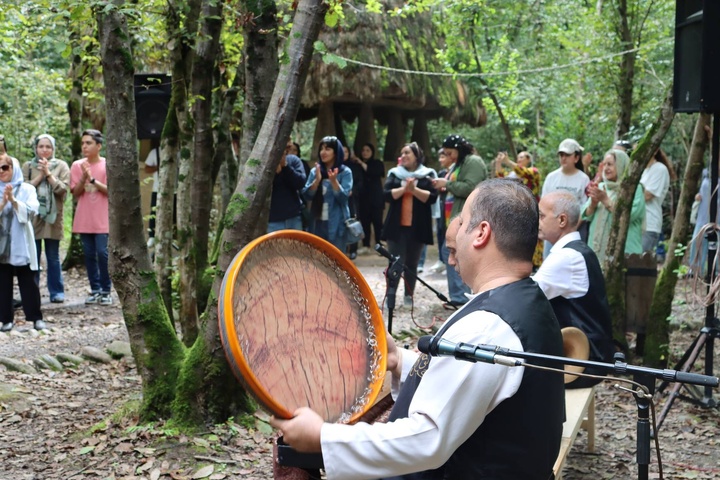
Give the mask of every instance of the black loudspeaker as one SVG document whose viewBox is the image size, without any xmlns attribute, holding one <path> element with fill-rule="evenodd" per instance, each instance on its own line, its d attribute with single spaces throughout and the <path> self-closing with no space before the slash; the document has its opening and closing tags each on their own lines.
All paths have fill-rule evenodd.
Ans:
<svg viewBox="0 0 720 480">
<path fill-rule="evenodd" d="M 160 138 L 169 107 L 172 90 L 171 76 L 166 74 L 135 74 L 134 79 L 134 90 L 137 126 L 137 136 L 139 140 Z"/>
<path fill-rule="evenodd" d="M 720 33 L 714 30 L 720 26 L 720 0 L 676 0 L 676 16 L 674 66 L 673 107 L 676 112 L 701 112 L 720 113 L 720 90 L 717 85 L 720 78 Z"/>
</svg>

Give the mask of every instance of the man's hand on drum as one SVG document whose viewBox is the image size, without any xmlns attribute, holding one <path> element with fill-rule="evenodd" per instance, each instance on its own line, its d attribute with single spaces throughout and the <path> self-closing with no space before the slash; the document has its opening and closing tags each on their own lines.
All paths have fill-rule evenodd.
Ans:
<svg viewBox="0 0 720 480">
<path fill-rule="evenodd" d="M 321 430 L 324 420 L 318 414 L 308 407 L 302 407 L 295 410 L 292 419 L 285 420 L 274 417 L 271 418 L 270 425 L 282 432 L 284 442 L 299 452 L 308 453 L 312 453 L 321 452 Z"/>
</svg>

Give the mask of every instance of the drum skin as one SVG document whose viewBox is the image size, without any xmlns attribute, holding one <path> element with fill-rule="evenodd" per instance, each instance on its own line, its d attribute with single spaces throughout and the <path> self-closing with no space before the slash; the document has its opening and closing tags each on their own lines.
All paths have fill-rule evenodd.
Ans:
<svg viewBox="0 0 720 480">
<path fill-rule="evenodd" d="M 387 347 L 383 319 L 372 292 L 357 268 L 342 252 L 321 238 L 302 231 L 284 230 L 263 236 L 251 242 L 236 255 L 224 277 L 218 305 L 220 334 L 225 353 L 232 370 L 265 409 L 279 418 L 291 418 L 295 409 L 308 405 L 328 422 L 353 423 L 371 407 L 382 387 L 386 367 Z"/>
</svg>

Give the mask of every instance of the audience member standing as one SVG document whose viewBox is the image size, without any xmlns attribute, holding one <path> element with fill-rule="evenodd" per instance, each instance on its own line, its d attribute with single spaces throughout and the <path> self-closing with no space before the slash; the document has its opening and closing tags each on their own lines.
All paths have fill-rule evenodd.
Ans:
<svg viewBox="0 0 720 480">
<path fill-rule="evenodd" d="M 36 156 L 30 162 L 26 162 L 22 167 L 23 175 L 26 181 L 35 187 L 39 205 L 38 211 L 33 220 L 34 232 L 38 262 L 40 261 L 44 241 L 47 269 L 47 284 L 51 303 L 64 303 L 64 287 L 59 250 L 60 242 L 64 235 L 63 209 L 70 178 L 69 166 L 65 161 L 55 158 L 56 142 L 54 138 L 46 133 L 37 137 L 34 143 Z M 35 279 L 39 283 L 39 268 Z"/>
<path fill-rule="evenodd" d="M 675 177 L 674 172 L 664 152 L 659 148 L 650 160 L 643 173 L 640 180 L 644 190 L 644 196 L 646 209 L 645 226 L 645 230 L 642 237 L 642 251 L 655 253 L 658 242 L 662 231 L 663 221 L 662 206 L 669 189 L 671 176 Z"/>
<path fill-rule="evenodd" d="M 363 249 L 358 253 L 367 253 L 371 247 L 380 242 L 380 238 L 382 230 L 384 208 L 385 204 L 383 194 L 383 178 L 385 175 L 385 168 L 383 162 L 375 158 L 375 147 L 370 142 L 363 145 L 361 152 L 361 165 L 365 172 L 364 186 L 360 193 L 359 212 L 359 218 L 366 236 L 363 240 Z M 374 234 L 375 243 L 371 243 L 371 227 Z"/>
<path fill-rule="evenodd" d="M 349 204 L 350 216 L 359 219 L 359 207 L 361 199 L 360 197 L 361 193 L 364 188 L 365 174 L 365 170 L 362 165 L 363 163 L 347 146 L 343 146 L 343 150 L 345 162 L 345 166 L 352 172 L 353 185 L 351 194 L 349 200 Z M 354 260 L 357 256 L 358 246 L 358 242 L 348 244 L 347 249 L 348 257 Z"/>
<path fill-rule="evenodd" d="M 0 320 L 2 324 L 0 331 L 10 331 L 14 325 L 13 290 L 13 279 L 17 275 L 22 303 L 22 307 L 27 321 L 33 324 L 36 330 L 46 329 L 40 307 L 40 293 L 36 279 L 36 272 L 38 268 L 38 262 L 33 229 L 31 222 L 32 216 L 37 213 L 39 206 L 35 189 L 31 185 L 24 183 L 19 161 L 4 152 L 5 143 L 2 137 L 3 150 L 0 154 L 0 191 L 2 195 L 0 199 Z"/>
<path fill-rule="evenodd" d="M 312 201 L 311 210 L 313 217 L 312 233 L 330 242 L 342 252 L 346 252 L 347 228 L 344 221 L 350 216 L 348 205 L 350 193 L 353 185 L 352 173 L 343 163 L 344 156 L 342 143 L 334 136 L 326 136 L 321 141 L 318 148 L 319 161 L 311 171 L 303 190 L 303 194 L 306 200 Z"/>
<path fill-rule="evenodd" d="M 620 182 L 629 164 L 629 158 L 625 152 L 618 150 L 610 150 L 605 154 L 603 162 L 603 181 L 598 185 L 591 184 L 589 191 L 589 197 L 582 209 L 582 219 L 590 222 L 588 244 L 596 254 L 601 264 L 605 261 L 608 241 L 612 233 L 612 222 L 615 202 L 620 189 Z M 642 253 L 642 227 L 645 217 L 645 203 L 642 186 L 639 185 L 635 193 L 631 209 L 630 223 L 625 244 L 625 254 Z"/>
<path fill-rule="evenodd" d="M 72 163 L 70 171 L 70 186 L 72 194 L 78 200 L 73 225 L 73 233 L 80 234 L 83 246 L 86 269 L 91 291 L 84 303 L 89 304 L 112 305 L 111 291 L 112 285 L 109 273 L 108 264 L 109 211 L 106 163 L 106 158 L 99 156 L 103 143 L 103 136 L 98 130 L 90 129 L 83 132 L 81 142 L 82 152 L 85 157 Z"/>
<path fill-rule="evenodd" d="M 405 291 L 404 306 L 412 306 L 418 266 L 423 246 L 433 244 L 431 205 L 437 200 L 437 193 L 431 182 L 438 176 L 434 170 L 423 165 L 425 156 L 417 143 L 413 142 L 404 146 L 401 151 L 401 165 L 389 170 L 384 190 L 385 198 L 389 206 L 382 233 L 382 239 L 387 240 L 389 253 L 399 256 L 400 262 L 405 265 L 404 285 Z"/>
<path fill-rule="evenodd" d="M 517 156 L 516 162 L 512 162 L 506 152 L 500 152 L 495 160 L 495 169 L 497 177 L 517 178 L 527 187 L 531 190 L 536 199 L 540 201 L 541 179 L 541 175 L 538 169 L 532 165 L 533 161 L 531 154 L 526 151 L 521 151 Z M 539 239 L 538 240 L 533 258 L 533 265 L 536 270 L 543 262 L 543 241 Z M 509 166 L 510 170 L 507 174 L 502 166 Z"/>
<path fill-rule="evenodd" d="M 267 233 L 287 229 L 302 230 L 302 211 L 303 205 L 301 200 L 300 193 L 307 179 L 302 162 L 297 156 L 288 153 L 292 144 L 288 144 L 277 167 L 273 182 Z"/>
<path fill-rule="evenodd" d="M 438 191 L 437 207 L 438 215 L 436 219 L 436 236 L 438 243 L 438 261 L 429 268 L 429 271 L 433 273 L 445 273 L 446 269 L 447 259 L 445 245 L 445 240 L 447 228 L 449 221 L 449 209 L 446 213 L 446 201 L 447 191 L 445 187 L 440 187 Z M 442 147 L 438 153 L 438 161 L 442 168 L 438 173 L 438 178 L 447 178 L 454 167 L 453 161 L 445 152 Z"/>
<path fill-rule="evenodd" d="M 448 221 L 450 221 L 462 211 L 465 201 L 479 183 L 487 178 L 487 169 L 481 157 L 474 154 L 474 147 L 462 136 L 453 134 L 444 139 L 442 146 L 445 153 L 455 165 L 448 178 L 440 178 L 433 182 L 434 189 L 445 188 L 447 193 L 446 200 L 446 208 L 449 208 L 449 214 Z M 450 301 L 454 306 L 466 304 L 469 298 L 465 295 L 470 293 L 470 288 L 464 284 L 459 274 L 452 268 L 447 268 L 448 284 Z M 448 258 L 447 246 L 444 246 L 443 257 Z"/>
<path fill-rule="evenodd" d="M 311 167 L 308 161 L 304 160 L 301 155 L 301 151 L 299 143 L 290 141 L 287 143 L 286 152 L 288 154 L 297 156 L 301 161 L 305 174 L 306 178 L 310 175 Z M 300 190 L 300 196 L 303 206 L 301 211 L 302 225 L 302 229 L 305 231 L 311 231 L 312 218 L 309 206 L 309 202 L 305 200 L 302 194 L 302 187 Z"/>
<path fill-rule="evenodd" d="M 560 190 L 568 191 L 573 194 L 581 205 L 585 203 L 587 199 L 586 190 L 590 180 L 583 170 L 582 155 L 583 148 L 575 139 L 565 139 L 560 144 L 558 148 L 558 155 L 560 167 L 549 174 L 546 178 L 542 188 L 542 196 L 548 193 Z M 546 258 L 552 246 L 549 242 L 544 242 L 544 255 Z M 581 226 L 579 230 L 584 241 L 587 239 L 587 227 Z"/>
</svg>

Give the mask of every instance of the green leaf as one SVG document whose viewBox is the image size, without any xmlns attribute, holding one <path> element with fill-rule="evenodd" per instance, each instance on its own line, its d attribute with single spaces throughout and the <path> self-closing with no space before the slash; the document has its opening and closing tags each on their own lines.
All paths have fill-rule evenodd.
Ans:
<svg viewBox="0 0 720 480">
<path fill-rule="evenodd" d="M 96 446 L 86 446 L 82 448 L 79 453 L 81 455 L 85 455 L 94 451 L 95 447 Z"/>
<path fill-rule="evenodd" d="M 332 53 L 328 53 L 323 55 L 323 61 L 328 64 L 333 64 L 337 65 L 340 69 L 346 68 L 347 64 L 346 60 Z"/>
</svg>

